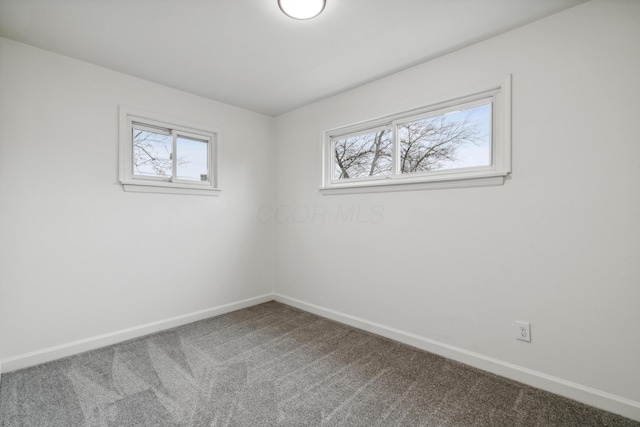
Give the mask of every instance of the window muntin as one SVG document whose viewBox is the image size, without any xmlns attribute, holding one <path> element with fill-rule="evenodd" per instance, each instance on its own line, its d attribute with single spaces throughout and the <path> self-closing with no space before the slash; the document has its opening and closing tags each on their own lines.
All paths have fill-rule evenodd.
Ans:
<svg viewBox="0 0 640 427">
<path fill-rule="evenodd" d="M 216 159 L 217 133 L 212 131 L 190 125 L 181 124 L 147 113 L 121 106 L 120 121 L 120 180 L 126 191 L 133 191 L 212 195 L 217 191 L 216 172 Z"/>
<path fill-rule="evenodd" d="M 493 185 L 501 185 L 510 171 L 510 75 L 502 83 L 484 91 L 421 108 L 323 132 L 323 166 L 321 191 L 327 194 L 338 193 L 386 191 L 425 188 L 442 188 Z M 358 174 L 343 174 L 344 164 L 352 160 L 344 149 L 347 143 L 364 136 L 368 137 L 367 142 L 359 145 L 369 151 L 365 156 L 361 152 L 353 151 L 367 160 L 364 166 L 372 166 L 372 159 L 384 159 L 387 163 L 383 173 L 373 173 L 377 168 L 361 168 Z M 387 145 L 384 151 L 376 153 L 374 139 L 383 129 L 390 142 L 391 157 Z"/>
</svg>

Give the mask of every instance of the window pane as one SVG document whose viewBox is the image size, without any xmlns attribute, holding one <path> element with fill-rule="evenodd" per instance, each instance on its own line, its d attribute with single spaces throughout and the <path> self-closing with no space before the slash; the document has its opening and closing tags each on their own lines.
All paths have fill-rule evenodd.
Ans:
<svg viewBox="0 0 640 427">
<path fill-rule="evenodd" d="M 172 139 L 171 135 L 138 129 L 133 127 L 133 173 L 137 175 L 167 177 L 172 176 L 172 161 L 171 157 L 172 147 Z"/>
<path fill-rule="evenodd" d="M 347 137 L 334 139 L 335 163 L 334 179 L 342 179 L 359 178 L 373 176 L 382 176 L 391 174 L 392 170 L 392 141 L 390 129 L 380 129 L 380 130 Z"/>
<path fill-rule="evenodd" d="M 182 180 L 203 181 L 208 181 L 208 142 L 205 140 L 201 140 L 182 136 L 178 136 L 176 141 L 177 145 L 177 178 Z"/>
<path fill-rule="evenodd" d="M 398 127 L 400 143 L 400 169 L 402 173 L 411 173 L 491 165 L 491 141 L 490 137 L 491 121 L 491 104 L 488 104 L 464 110 L 401 124 Z"/>
</svg>

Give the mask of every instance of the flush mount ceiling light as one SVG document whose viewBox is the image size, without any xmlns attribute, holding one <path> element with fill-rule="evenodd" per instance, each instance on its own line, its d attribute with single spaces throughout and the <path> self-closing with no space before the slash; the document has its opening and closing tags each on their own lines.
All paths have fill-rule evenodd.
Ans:
<svg viewBox="0 0 640 427">
<path fill-rule="evenodd" d="M 278 0 L 278 4 L 283 13 L 292 18 L 302 20 L 314 18 L 322 12 L 326 4 L 326 0 Z"/>
</svg>

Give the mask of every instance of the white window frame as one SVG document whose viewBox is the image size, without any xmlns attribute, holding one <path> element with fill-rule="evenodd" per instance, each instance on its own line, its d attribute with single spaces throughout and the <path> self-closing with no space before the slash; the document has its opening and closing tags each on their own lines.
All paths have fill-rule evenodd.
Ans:
<svg viewBox="0 0 640 427">
<path fill-rule="evenodd" d="M 492 85 L 485 85 L 482 89 L 471 91 L 466 94 L 419 108 L 370 120 L 335 128 L 322 132 L 322 173 L 320 191 L 324 195 L 375 192 L 433 189 L 503 185 L 506 176 L 511 173 L 511 78 L 509 74 L 503 81 Z M 491 132 L 490 139 L 491 161 L 489 166 L 446 169 L 433 171 L 402 174 L 399 170 L 398 160 L 400 149 L 398 126 L 401 124 L 486 104 L 491 104 Z M 392 153 L 393 169 L 391 175 L 344 179 L 334 179 L 335 161 L 334 139 L 374 130 L 389 126 L 392 131 L 393 146 Z"/>
<path fill-rule="evenodd" d="M 119 162 L 119 179 L 125 191 L 134 192 L 166 193 L 173 194 L 189 194 L 215 196 L 219 194 L 218 181 L 217 150 L 219 139 L 219 132 L 199 125 L 124 106 L 119 107 Z M 176 143 L 178 136 L 207 141 L 207 152 L 208 172 L 206 181 L 183 180 L 175 178 L 177 156 L 173 155 L 173 177 L 147 176 L 134 173 L 133 156 L 133 127 L 172 135 L 173 153 L 176 153 Z"/>
</svg>

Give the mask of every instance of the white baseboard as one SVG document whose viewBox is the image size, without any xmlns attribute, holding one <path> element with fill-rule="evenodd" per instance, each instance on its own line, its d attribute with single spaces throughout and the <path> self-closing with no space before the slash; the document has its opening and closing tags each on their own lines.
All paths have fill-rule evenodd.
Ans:
<svg viewBox="0 0 640 427">
<path fill-rule="evenodd" d="M 275 294 L 276 301 L 379 335 L 392 339 L 495 374 L 581 402 L 611 412 L 636 420 L 640 422 L 640 402 L 632 400 L 517 365 L 424 337 L 346 314 L 279 294 Z"/>
<path fill-rule="evenodd" d="M 131 339 L 180 326 L 200 320 L 220 315 L 259 304 L 274 300 L 274 293 L 260 296 L 215 307 L 199 311 L 122 330 L 72 342 L 43 349 L 7 358 L 0 361 L 0 366 L 4 371 L 4 373 L 51 361 L 125 341 Z"/>
</svg>

